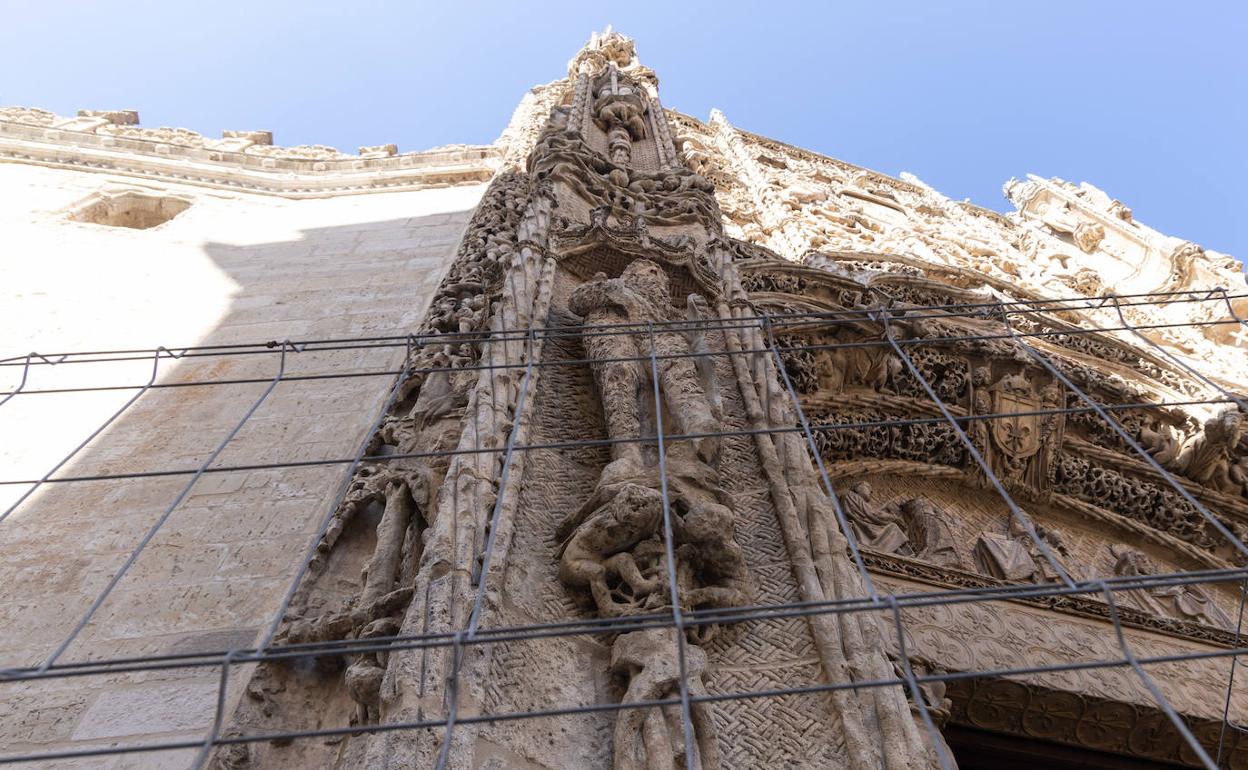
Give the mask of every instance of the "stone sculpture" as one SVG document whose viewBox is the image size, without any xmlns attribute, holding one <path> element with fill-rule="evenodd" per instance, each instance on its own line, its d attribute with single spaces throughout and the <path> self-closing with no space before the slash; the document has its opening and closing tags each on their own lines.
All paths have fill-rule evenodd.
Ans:
<svg viewBox="0 0 1248 770">
<path fill-rule="evenodd" d="M 918 497 L 904 501 L 901 505 L 901 509 L 908 522 L 908 537 L 916 558 L 939 566 L 959 568 L 963 566 L 956 545 L 956 537 L 948 514 L 934 505 L 929 499 Z"/>
<path fill-rule="evenodd" d="M 1105 291 L 1186 291 L 1228 284 L 1240 274 L 1222 257 L 1152 231 L 1096 188 L 1034 177 L 1008 186 L 1018 211 L 1004 215 L 945 197 L 909 174 L 897 180 L 738 130 L 717 113 L 706 123 L 661 108 L 655 75 L 639 65 L 629 40 L 613 33 L 597 37 L 571 62 L 569 80 L 534 89 L 492 160 L 501 164 L 422 327 L 417 369 L 437 369 L 411 379 L 378 435 L 386 453 L 434 446 L 464 455 L 362 469 L 331 526 L 318 565 L 343 556 L 362 521 L 377 529 L 339 602 L 296 606 L 280 639 L 291 642 L 461 632 L 479 594 L 485 627 L 594 617 L 622 619 L 766 602 L 855 602 L 867 594 L 795 416 L 801 406 L 822 460 L 878 590 L 910 585 L 980 588 L 995 583 L 1057 583 L 1060 567 L 1079 580 L 1110 541 L 1146 544 L 1158 564 L 1133 549 L 1114 551 L 1114 573 L 1130 576 L 1172 571 L 1178 563 L 1222 568 L 1232 556 L 1195 509 L 1011 336 L 1017 331 L 1079 389 L 1104 403 L 1148 452 L 1239 533 L 1247 520 L 1248 459 L 1237 413 L 1221 414 L 1190 437 L 1174 429 L 1205 420 L 1161 403 L 1203 397 L 1207 390 L 1146 345 L 1090 330 L 1122 323 L 1107 303 L 1005 314 L 1006 303 Z M 363 725 L 424 720 L 459 694 L 462 715 L 538 708 L 541 696 L 581 702 L 676 700 L 682 691 L 676 651 L 683 644 L 690 695 L 859 681 L 1019 663 L 1001 651 L 1084 653 L 1106 635 L 1107 607 L 1085 597 L 1019 599 L 953 610 L 904 608 L 909 660 L 868 613 L 816 613 L 787 625 L 651 629 L 567 640 L 481 646 L 460 659 L 443 649 L 350 654 L 326 662 L 318 685 L 339 699 L 304 714 Z M 689 755 L 677 706 L 572 716 L 550 730 L 469 720 L 454 728 L 447 767 L 583 766 L 637 769 L 822 766 L 872 770 L 938 766 L 918 714 L 900 688 L 848 688 L 767 713 L 764 704 L 693 703 Z M 1098 749 L 1184 762 L 1138 696 L 1109 675 L 1087 672 L 1077 681 L 924 682 L 918 689 L 937 726 L 974 720 L 1065 743 L 1129 733 L 1131 741 Z M 1127 634 L 1143 628 L 1192 644 L 1233 644 L 1218 588 L 1140 589 L 1124 597 Z M 1233 299 L 1189 317 L 1180 305 L 1123 304 L 1123 319 L 1193 363 L 1225 360 L 1225 382 L 1248 376 L 1244 357 L 1226 355 Z M 445 732 L 378 733 L 320 749 L 326 767 L 433 766 Z M 981 533 L 985 497 L 998 492 L 919 380 L 937 394 L 1008 494 L 1037 511 L 1037 544 L 1020 520 Z M 583 321 L 586 333 L 566 343 L 576 377 L 535 366 L 537 385 L 521 404 L 517 384 L 531 361 L 564 363 L 542 352 L 550 329 Z M 585 414 L 611 446 L 516 453 L 507 484 L 500 483 L 501 463 L 478 448 L 582 438 Z M 521 353 L 501 352 L 477 339 L 483 330 L 539 329 Z M 246 696 L 281 717 L 279 683 L 261 673 Z M 771 364 L 771 331 L 798 396 L 794 405 Z M 1131 715 L 1121 727 L 1086 729 L 1101 712 L 1099 703 Z M 778 318 L 761 331 L 745 323 L 708 330 L 698 322 Z M 886 343 L 883 311 L 914 370 Z M 289 753 L 287 766 L 322 766 Z M 1058 710 L 1015 708 L 1027 698 Z M 660 419 L 666 440 L 661 462 L 656 441 Z M 485 542 L 496 534 L 492 561 L 484 563 Z"/>
<path fill-rule="evenodd" d="M 962 561 L 957 552 L 955 537 L 948 515 L 925 497 L 917 497 L 876 506 L 872 502 L 872 488 L 867 481 L 859 481 L 841 494 L 840 500 L 858 545 L 883 553 L 892 553 L 908 556 L 944 567 L 962 567 Z"/>
<path fill-rule="evenodd" d="M 677 600 L 683 609 L 739 606 L 748 599 L 749 579 L 742 550 L 734 539 L 734 514 L 721 495 L 712 466 L 718 444 L 710 437 L 670 441 L 661 460 L 649 439 L 659 430 L 655 410 L 662 409 L 664 433 L 701 434 L 716 432 L 719 388 L 713 368 L 687 355 L 708 350 L 704 333 L 648 329 L 646 333 L 614 334 L 622 324 L 638 329 L 673 319 L 667 271 L 651 260 L 634 259 L 615 280 L 600 273 L 571 292 L 568 308 L 583 317 L 589 329 L 583 340 L 612 443 L 611 457 L 588 500 L 560 524 L 560 580 L 573 591 L 587 591 L 600 617 L 613 617 L 670 609 Z M 669 697 L 676 686 L 673 665 L 674 644 L 686 642 L 666 630 L 624 634 L 613 643 L 613 670 L 627 674 L 626 701 Z M 654 770 L 684 765 L 680 726 L 660 710 L 624 711 L 616 721 L 615 767 Z M 699 707 L 697 723 L 699 754 L 693 766 L 710 769 L 719 766 L 707 709 Z M 689 654 L 689 686 L 699 692 L 706 654 L 692 645 Z M 664 519 L 664 488 L 668 499 L 677 598 L 672 595 Z M 688 641 L 703 644 L 715 634 L 714 626 L 692 626 Z M 688 298 L 689 315 L 698 320 L 707 314 L 705 301 L 695 295 Z"/>
<path fill-rule="evenodd" d="M 1217 605 L 1212 596 L 1201 586 L 1193 584 L 1181 584 L 1170 586 L 1155 586 L 1127 591 L 1131 604 L 1141 611 L 1164 617 L 1192 621 L 1221 628 L 1229 628 L 1233 625 L 1230 617 Z M 1115 560 L 1113 569 L 1115 575 L 1122 577 L 1135 577 L 1152 575 L 1161 572 L 1155 563 L 1141 551 L 1124 546 L 1112 546 L 1108 547 Z"/>
<path fill-rule="evenodd" d="M 982 573 L 1006 582 L 1051 582 L 1061 578 L 1058 571 L 1017 517 L 1011 517 L 1005 533 L 986 532 L 980 535 L 974 547 L 974 559 L 977 567 Z M 1081 572 L 1057 530 L 1033 523 L 1033 529 L 1041 541 L 1045 543 L 1053 559 L 1074 579 L 1079 579 Z"/>
<path fill-rule="evenodd" d="M 721 767 L 715 729 L 708 703 L 691 703 L 691 712 L 696 739 L 694 746 L 695 756 L 688 762 L 685 752 L 680 706 L 639 708 L 624 711 L 615 723 L 613 752 L 615 770 L 673 770 L 690 767 L 700 770 L 714 770 Z M 673 652 L 679 640 L 671 629 L 652 629 L 620 635 L 612 647 L 611 672 L 628 683 L 621 702 L 632 703 L 679 698 L 681 673 L 677 657 Z M 707 694 L 701 677 L 707 666 L 706 653 L 696 646 L 689 646 L 685 654 L 685 673 L 690 697 Z"/>
<path fill-rule="evenodd" d="M 603 403 L 610 437 L 624 442 L 612 444 L 613 462 L 619 461 L 622 466 L 641 466 L 642 445 L 635 440 L 644 435 L 653 435 L 657 427 L 653 417 L 652 377 L 650 357 L 652 353 L 666 357 L 657 363 L 660 396 L 672 422 L 664 428 L 669 432 L 685 434 L 711 433 L 716 431 L 705 388 L 700 380 L 684 336 L 669 330 L 642 335 L 608 333 L 585 336 L 585 347 Z M 639 259 L 630 263 L 620 278 L 608 280 L 603 273 L 576 289 L 569 300 L 569 309 L 583 317 L 587 326 L 633 324 L 639 329 L 654 323 L 669 320 L 671 300 L 665 271 L 651 260 Z M 714 456 L 715 440 L 712 436 L 692 439 L 698 458 L 707 462 Z M 604 477 L 611 478 L 617 471 L 604 471 Z M 642 434 L 643 423 L 649 430 Z"/>
<path fill-rule="evenodd" d="M 913 553 L 905 528 L 905 521 L 898 511 L 871 505 L 872 491 L 870 484 L 862 480 L 841 495 L 841 502 L 856 540 L 860 546 L 886 553 Z"/>
<path fill-rule="evenodd" d="M 1237 448 L 1244 433 L 1244 414 L 1231 407 L 1205 422 L 1203 430 L 1188 442 L 1171 464 L 1172 468 L 1199 483 L 1227 493 L 1237 494 L 1243 487 L 1232 478 L 1232 469 L 1243 459 L 1238 455 Z"/>
</svg>

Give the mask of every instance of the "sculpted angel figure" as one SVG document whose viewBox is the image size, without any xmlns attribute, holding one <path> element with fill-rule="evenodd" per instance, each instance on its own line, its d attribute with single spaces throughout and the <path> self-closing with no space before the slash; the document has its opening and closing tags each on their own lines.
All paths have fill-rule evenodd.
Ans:
<svg viewBox="0 0 1248 770">
<path fill-rule="evenodd" d="M 1235 493 L 1240 491 L 1231 474 L 1232 467 L 1238 460 L 1233 454 L 1244 432 L 1243 414 L 1232 408 L 1207 421 L 1202 432 L 1192 439 L 1183 449 L 1174 462 L 1174 468 L 1193 480 L 1222 492 Z"/>
</svg>

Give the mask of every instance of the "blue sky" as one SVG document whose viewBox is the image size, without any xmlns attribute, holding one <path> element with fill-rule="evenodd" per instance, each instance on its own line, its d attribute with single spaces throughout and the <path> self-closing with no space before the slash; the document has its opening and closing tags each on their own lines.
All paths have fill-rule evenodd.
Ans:
<svg viewBox="0 0 1248 770">
<path fill-rule="evenodd" d="M 319 143 L 353 151 L 359 145 L 395 142 L 402 150 L 493 141 L 528 86 L 558 78 L 591 30 L 609 25 L 637 39 L 641 60 L 659 72 L 665 104 L 703 119 L 717 106 L 738 126 L 888 173 L 909 170 L 952 197 L 1002 209 L 1001 182 L 1028 172 L 1092 182 L 1134 208 L 1138 220 L 1214 249 L 1248 259 L 1248 59 L 1248 4 L 1241 0 L 980 2 L 732 3 L 553 2 L 529 3 L 224 0 L 196 4 L 132 0 L 7 0 L 0 36 L 0 104 L 37 106 L 68 114 L 81 107 L 138 109 L 146 126 L 173 125 L 217 136 L 221 129 L 272 129 L 279 144 Z"/>
</svg>

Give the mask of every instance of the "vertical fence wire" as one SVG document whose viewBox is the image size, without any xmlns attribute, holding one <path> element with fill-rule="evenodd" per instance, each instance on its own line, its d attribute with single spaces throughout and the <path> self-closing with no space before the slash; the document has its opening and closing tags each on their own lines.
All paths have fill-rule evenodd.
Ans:
<svg viewBox="0 0 1248 770">
<path fill-rule="evenodd" d="M 697 770 L 695 762 L 692 712 L 690 698 L 686 648 L 686 629 L 678 586 L 671 503 L 669 495 L 666 452 L 663 422 L 663 408 L 655 331 L 652 324 L 647 329 L 650 354 L 650 363 L 655 415 L 659 474 L 663 521 L 663 529 L 666 569 L 672 608 L 672 619 L 675 629 L 682 731 L 686 770 Z"/>
</svg>

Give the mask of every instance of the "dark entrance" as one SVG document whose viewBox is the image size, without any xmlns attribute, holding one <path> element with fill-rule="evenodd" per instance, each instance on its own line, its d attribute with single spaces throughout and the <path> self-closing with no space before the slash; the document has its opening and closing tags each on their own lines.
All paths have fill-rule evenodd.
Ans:
<svg viewBox="0 0 1248 770">
<path fill-rule="evenodd" d="M 942 731 L 959 765 L 959 770 L 1174 770 L 1185 766 L 1095 751 L 1043 741 L 949 725 Z"/>
</svg>

